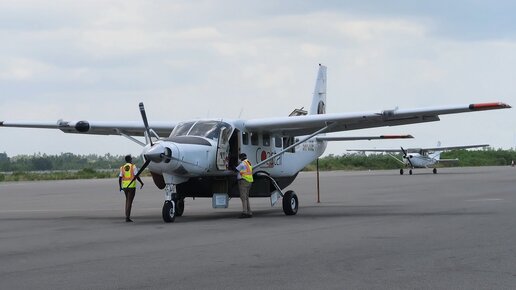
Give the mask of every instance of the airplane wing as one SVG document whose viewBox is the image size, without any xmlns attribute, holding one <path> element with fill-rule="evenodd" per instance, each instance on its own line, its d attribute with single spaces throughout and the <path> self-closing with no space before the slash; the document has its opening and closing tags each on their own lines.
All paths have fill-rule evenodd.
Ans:
<svg viewBox="0 0 516 290">
<path fill-rule="evenodd" d="M 455 146 L 439 147 L 423 148 L 419 149 L 425 152 L 430 151 L 447 151 L 457 149 L 479 148 L 483 147 L 487 147 L 490 145 L 488 144 L 481 144 L 477 145 L 467 145 Z"/>
<path fill-rule="evenodd" d="M 418 148 L 405 148 L 405 151 L 409 153 L 416 152 L 420 153 L 423 152 L 443 151 L 447 151 L 455 149 L 461 149 L 474 148 L 487 147 L 490 145 L 488 144 L 482 144 L 480 145 L 468 145 L 454 146 L 440 147 Z M 377 152 L 394 153 L 398 152 L 399 153 L 403 153 L 403 151 L 400 146 L 400 149 L 347 149 L 346 151 L 369 152 Z M 446 162 L 448 161 L 444 159 L 440 159 L 440 161 L 442 161 Z M 450 162 L 452 161 L 456 161 L 458 160 L 452 159 L 451 158 Z"/>
<path fill-rule="evenodd" d="M 337 136 L 322 136 L 316 137 L 316 140 L 321 141 L 347 141 L 364 140 L 368 140 L 389 139 L 400 139 L 415 138 L 411 135 L 381 135 L 379 136 L 352 136 L 348 137 L 344 136 L 343 137 Z"/>
<path fill-rule="evenodd" d="M 38 128 L 41 129 L 58 129 L 66 133 L 94 134 L 95 135 L 117 135 L 144 136 L 145 129 L 144 124 L 140 121 L 71 121 L 59 120 L 56 122 L 46 122 L 24 121 L 0 121 L 0 127 Z M 149 127 L 160 136 L 164 136 L 168 137 L 176 124 L 173 122 L 150 122 Z"/>
<path fill-rule="evenodd" d="M 426 122 L 439 121 L 439 115 L 471 112 L 485 110 L 502 109 L 512 107 L 507 104 L 499 102 L 485 103 L 453 106 L 432 107 L 426 108 L 402 110 L 387 110 L 376 112 L 336 113 L 272 118 L 252 119 L 245 121 L 245 128 L 250 131 L 275 133 L 286 136 L 299 136 L 312 134 L 328 126 L 323 132 L 327 133 L 332 132 L 344 131 L 387 126 L 393 126 Z"/>
<path fill-rule="evenodd" d="M 379 112 L 338 113 L 255 119 L 244 121 L 245 128 L 250 131 L 275 133 L 285 136 L 296 136 L 309 135 L 318 131 L 326 133 L 386 126 L 393 126 L 435 121 L 440 120 L 439 115 L 486 110 L 510 108 L 507 104 L 499 102 L 497 103 L 486 103 L 457 106 L 451 106 L 404 110 L 387 110 Z M 0 127 L 44 128 L 49 129 L 58 129 L 66 133 L 77 133 L 86 134 L 144 136 L 145 127 L 141 122 L 131 121 L 71 121 L 59 120 L 55 122 L 11 121 L 0 121 Z M 148 124 L 150 128 L 160 136 L 168 136 L 177 123 L 171 122 L 156 122 Z"/>
</svg>

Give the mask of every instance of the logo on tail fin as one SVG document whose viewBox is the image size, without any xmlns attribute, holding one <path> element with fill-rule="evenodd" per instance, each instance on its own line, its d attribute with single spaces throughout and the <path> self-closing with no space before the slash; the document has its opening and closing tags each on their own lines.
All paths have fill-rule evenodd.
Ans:
<svg viewBox="0 0 516 290">
<path fill-rule="evenodd" d="M 325 114 L 326 112 L 325 104 L 324 101 L 320 101 L 318 104 L 317 114 Z"/>
</svg>

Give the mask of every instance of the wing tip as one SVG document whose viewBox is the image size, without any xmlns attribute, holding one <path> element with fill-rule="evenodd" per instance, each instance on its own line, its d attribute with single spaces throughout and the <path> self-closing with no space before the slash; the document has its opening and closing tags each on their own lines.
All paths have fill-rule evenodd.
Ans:
<svg viewBox="0 0 516 290">
<path fill-rule="evenodd" d="M 505 103 L 501 102 L 491 102 L 489 103 L 481 103 L 471 104 L 469 105 L 469 109 L 473 111 L 487 110 L 496 109 L 500 109 L 511 108 L 511 106 Z"/>
</svg>

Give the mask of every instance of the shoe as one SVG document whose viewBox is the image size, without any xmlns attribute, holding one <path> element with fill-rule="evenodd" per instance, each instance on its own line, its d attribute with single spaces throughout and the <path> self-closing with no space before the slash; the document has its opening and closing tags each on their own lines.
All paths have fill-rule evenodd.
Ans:
<svg viewBox="0 0 516 290">
<path fill-rule="evenodd" d="M 247 214 L 243 213 L 238 217 L 239 219 L 246 218 L 252 218 L 252 215 Z"/>
<path fill-rule="evenodd" d="M 133 222 L 130 218 L 126 218 L 126 222 Z"/>
</svg>

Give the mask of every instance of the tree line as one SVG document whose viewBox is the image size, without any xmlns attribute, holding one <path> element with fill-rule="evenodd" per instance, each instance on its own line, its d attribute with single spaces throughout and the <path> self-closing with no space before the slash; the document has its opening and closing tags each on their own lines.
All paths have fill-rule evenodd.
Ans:
<svg viewBox="0 0 516 290">
<path fill-rule="evenodd" d="M 366 155 L 362 153 L 350 153 L 352 154 L 333 155 L 329 155 L 318 160 L 319 166 L 319 170 L 369 170 L 392 169 L 401 168 L 402 164 L 394 159 L 393 157 L 382 153 Z M 441 159 L 459 159 L 458 162 L 450 164 L 438 164 L 438 166 L 499 166 L 510 165 L 514 159 L 516 163 L 516 151 L 512 149 L 508 150 L 488 148 L 480 150 L 464 150 L 466 149 L 446 151 L 441 154 Z M 305 168 L 305 170 L 316 170 L 316 160 Z M 394 156 L 401 160 L 403 154 L 395 154 Z"/>
<path fill-rule="evenodd" d="M 123 155 L 113 155 L 109 154 L 101 155 L 92 154 L 86 155 L 78 155 L 70 153 L 63 153 L 59 155 L 36 154 L 30 155 L 18 155 L 10 158 L 5 152 L 0 154 L 0 181 L 36 180 L 51 179 L 105 178 L 111 178 L 116 177 L 118 168 L 125 162 Z M 320 170 L 369 170 L 392 169 L 400 168 L 401 164 L 389 155 L 385 154 L 374 154 L 366 155 L 362 153 L 353 153 L 355 154 L 329 155 L 318 160 Z M 459 161 L 450 166 L 504 166 L 509 165 L 516 160 L 516 151 L 512 149 L 507 150 L 487 148 L 480 150 L 454 150 L 442 153 L 440 158 L 447 159 L 459 158 Z M 307 171 L 316 170 L 316 160 L 303 169 Z M 139 158 L 135 158 L 135 162 L 138 167 L 142 167 L 143 161 Z M 398 153 L 397 158 L 401 159 L 402 155 Z"/>
<path fill-rule="evenodd" d="M 107 154 L 103 155 L 90 154 L 88 155 L 78 155 L 71 153 L 63 153 L 59 155 L 49 155 L 40 153 L 31 155 L 18 155 L 10 158 L 5 152 L 0 154 L 0 172 L 18 172 L 41 171 L 57 171 L 76 170 L 91 169 L 95 170 L 102 169 L 100 170 L 118 169 L 124 162 L 124 156 Z"/>
</svg>

